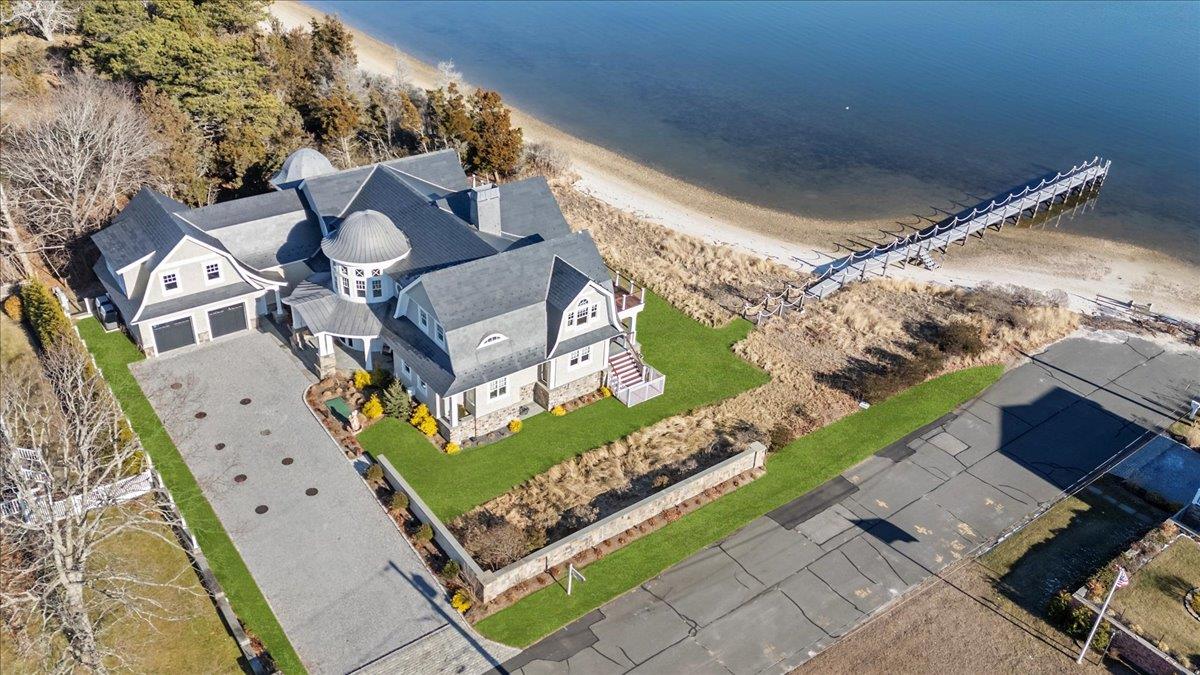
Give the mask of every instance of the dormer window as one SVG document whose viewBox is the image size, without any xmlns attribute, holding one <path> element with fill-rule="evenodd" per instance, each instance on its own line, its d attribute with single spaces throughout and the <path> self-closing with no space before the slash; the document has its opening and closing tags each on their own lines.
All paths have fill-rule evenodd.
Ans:
<svg viewBox="0 0 1200 675">
<path fill-rule="evenodd" d="M 598 305 L 589 302 L 585 297 L 577 303 L 576 309 L 567 314 L 567 326 L 585 325 L 591 319 L 596 319 L 598 312 Z"/>
<path fill-rule="evenodd" d="M 421 328 L 428 328 L 428 316 L 423 308 L 418 307 L 418 315 Z"/>
<path fill-rule="evenodd" d="M 439 324 L 435 323 L 435 334 L 436 340 L 440 343 L 444 344 L 444 339 L 445 339 L 443 327 Z"/>
<path fill-rule="evenodd" d="M 488 335 L 482 339 L 477 348 L 481 348 L 507 340 L 507 336 L 497 333 Z"/>
<path fill-rule="evenodd" d="M 162 282 L 164 291 L 173 291 L 178 289 L 178 278 L 176 273 L 167 273 L 162 276 Z"/>
<path fill-rule="evenodd" d="M 221 268 L 219 262 L 205 264 L 205 275 L 207 281 L 216 281 L 221 279 Z"/>
</svg>

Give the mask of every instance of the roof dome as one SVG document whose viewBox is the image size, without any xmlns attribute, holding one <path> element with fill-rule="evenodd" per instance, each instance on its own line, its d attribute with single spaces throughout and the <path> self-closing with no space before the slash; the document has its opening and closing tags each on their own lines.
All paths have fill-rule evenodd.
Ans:
<svg viewBox="0 0 1200 675">
<path fill-rule="evenodd" d="M 301 148 L 287 157 L 279 171 L 272 176 L 269 182 L 277 188 L 288 187 L 307 178 L 336 172 L 330 161 L 321 153 L 310 148 Z"/>
<path fill-rule="evenodd" d="M 410 252 L 411 248 L 407 237 L 386 215 L 374 210 L 354 211 L 343 220 L 340 226 L 323 239 L 321 248 L 327 257 L 336 262 L 355 264 L 385 263 L 403 258 Z"/>
</svg>

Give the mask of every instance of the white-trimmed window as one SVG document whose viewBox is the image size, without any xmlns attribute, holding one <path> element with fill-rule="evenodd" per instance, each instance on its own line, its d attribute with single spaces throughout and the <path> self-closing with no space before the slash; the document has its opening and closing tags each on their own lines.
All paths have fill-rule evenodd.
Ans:
<svg viewBox="0 0 1200 675">
<path fill-rule="evenodd" d="M 492 400 L 505 396 L 507 393 L 507 376 L 504 376 L 492 381 L 488 383 L 488 398 Z"/>
<path fill-rule="evenodd" d="M 373 298 L 377 298 L 382 297 L 383 293 L 382 284 L 382 279 L 371 279 L 371 292 Z"/>
<path fill-rule="evenodd" d="M 176 273 L 167 273 L 162 275 L 162 283 L 164 291 L 168 292 L 177 290 L 179 288 L 178 277 Z"/>
<path fill-rule="evenodd" d="M 341 278 L 341 286 L 343 295 L 349 296 L 350 294 L 349 280 L 346 278 Z"/>
<path fill-rule="evenodd" d="M 569 364 L 572 368 L 590 361 L 591 346 L 576 350 L 570 353 L 569 360 Z"/>
<path fill-rule="evenodd" d="M 382 271 L 378 268 L 376 268 L 371 270 L 371 276 L 380 276 Z"/>
<path fill-rule="evenodd" d="M 597 315 L 598 306 L 594 304 L 589 303 L 588 299 L 585 298 L 580 300 L 576 305 L 576 309 L 569 313 L 567 317 L 567 326 L 585 325 L 591 317 L 593 320 Z"/>
<path fill-rule="evenodd" d="M 206 280 L 211 282 L 220 280 L 222 275 L 220 262 L 213 262 L 211 263 L 206 263 L 204 267 Z"/>
<path fill-rule="evenodd" d="M 435 323 L 435 336 L 437 341 L 444 344 L 445 339 L 444 330 L 441 324 Z"/>
<path fill-rule="evenodd" d="M 428 328 L 428 315 L 423 308 L 418 307 L 418 314 L 420 326 L 423 328 Z"/>
<path fill-rule="evenodd" d="M 358 277 L 364 277 L 365 275 L 365 271 L 361 268 L 355 268 L 355 276 Z"/>
<path fill-rule="evenodd" d="M 356 295 L 359 297 L 366 297 L 366 284 L 365 280 L 359 279 L 355 281 L 355 285 Z"/>
<path fill-rule="evenodd" d="M 507 340 L 507 336 L 499 333 L 494 333 L 484 337 L 479 344 L 477 348 L 481 348 Z"/>
<path fill-rule="evenodd" d="M 409 365 L 405 360 L 401 360 L 401 364 L 403 371 L 406 375 L 411 374 L 411 369 Z"/>
</svg>

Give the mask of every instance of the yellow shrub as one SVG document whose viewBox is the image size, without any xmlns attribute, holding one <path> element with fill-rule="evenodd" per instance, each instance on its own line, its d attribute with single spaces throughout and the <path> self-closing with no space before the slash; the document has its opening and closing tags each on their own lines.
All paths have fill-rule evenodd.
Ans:
<svg viewBox="0 0 1200 675">
<path fill-rule="evenodd" d="M 612 392 L 610 388 L 606 386 L 602 386 L 599 390 L 600 395 L 604 398 L 608 398 L 612 396 Z"/>
<path fill-rule="evenodd" d="M 562 405 L 556 405 L 550 411 L 552 415 L 560 417 L 566 415 L 567 411 Z"/>
<path fill-rule="evenodd" d="M 419 404 L 414 410 L 409 420 L 410 424 L 418 428 L 424 420 L 430 417 L 429 411 L 426 404 Z"/>
<path fill-rule="evenodd" d="M 363 405 L 362 412 L 368 419 L 372 420 L 377 419 L 383 415 L 383 408 L 381 403 L 377 394 L 371 396 L 371 398 Z"/>
<path fill-rule="evenodd" d="M 427 436 L 432 437 L 438 432 L 438 423 L 431 417 L 426 416 L 423 420 L 421 420 L 417 426 L 418 429 Z"/>
<path fill-rule="evenodd" d="M 21 299 L 18 295 L 14 293 L 4 300 L 3 305 L 3 313 L 16 322 L 20 322 L 23 316 Z"/>
<path fill-rule="evenodd" d="M 464 613 L 469 610 L 472 604 L 470 599 L 464 591 L 458 590 L 453 594 L 451 601 L 451 606 L 460 613 Z"/>
<path fill-rule="evenodd" d="M 457 443 L 453 442 L 448 442 L 445 447 L 444 450 L 447 455 L 456 455 L 461 451 L 461 447 Z"/>
<path fill-rule="evenodd" d="M 514 419 L 509 422 L 507 426 L 508 430 L 512 433 L 517 433 L 521 431 L 523 423 L 520 419 Z"/>
<path fill-rule="evenodd" d="M 362 370 L 356 370 L 353 375 L 353 381 L 355 388 L 361 390 L 370 385 L 372 380 L 372 376 L 369 372 Z"/>
</svg>

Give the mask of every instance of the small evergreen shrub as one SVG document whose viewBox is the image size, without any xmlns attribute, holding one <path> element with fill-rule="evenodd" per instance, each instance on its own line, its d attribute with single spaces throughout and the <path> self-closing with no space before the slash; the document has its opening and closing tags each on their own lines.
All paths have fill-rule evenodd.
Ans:
<svg viewBox="0 0 1200 675">
<path fill-rule="evenodd" d="M 445 579 L 452 579 L 458 576 L 461 570 L 459 563 L 454 560 L 450 560 L 442 567 L 441 574 Z"/>
<path fill-rule="evenodd" d="M 353 375 L 353 384 L 356 389 L 363 390 L 372 383 L 372 374 L 364 370 L 356 370 Z"/>
<path fill-rule="evenodd" d="M 20 322 L 23 316 L 21 299 L 19 295 L 15 293 L 6 298 L 3 303 L 3 313 L 16 322 Z"/>
<path fill-rule="evenodd" d="M 377 367 L 370 371 L 371 384 L 379 388 L 385 388 L 390 384 L 393 378 L 392 374 L 384 368 L 380 367 Z"/>
<path fill-rule="evenodd" d="M 558 417 L 565 416 L 567 412 L 563 405 L 556 405 L 550 410 L 551 414 Z"/>
<path fill-rule="evenodd" d="M 383 407 L 377 394 L 373 394 L 367 402 L 363 405 L 362 412 L 368 419 L 373 420 L 380 418 L 383 414 Z"/>
<path fill-rule="evenodd" d="M 985 348 L 979 327 L 964 321 L 955 321 L 940 327 L 936 342 L 939 349 L 948 355 L 975 355 L 981 353 Z"/>
<path fill-rule="evenodd" d="M 403 492 L 396 491 L 392 495 L 389 502 L 389 510 L 395 512 L 399 512 L 407 509 L 409 505 L 409 497 Z"/>
<path fill-rule="evenodd" d="M 397 379 L 393 378 L 383 391 L 382 401 L 384 413 L 391 417 L 398 419 L 408 418 L 411 414 L 411 398 L 405 390 L 402 383 Z"/>
<path fill-rule="evenodd" d="M 458 454 L 462 450 L 459 444 L 451 441 L 446 444 L 444 450 L 447 455 L 454 455 Z"/>
<path fill-rule="evenodd" d="M 377 483 L 383 479 L 383 471 L 382 466 L 377 463 L 370 465 L 365 476 L 368 482 Z"/>
<path fill-rule="evenodd" d="M 71 324 L 58 301 L 47 287 L 39 281 L 29 281 L 22 285 L 20 292 L 20 300 L 24 315 L 43 349 L 47 349 L 72 332 Z"/>
<path fill-rule="evenodd" d="M 514 419 L 509 422 L 507 426 L 508 429 L 511 433 L 515 434 L 520 432 L 523 426 L 522 420 L 518 419 Z"/>
<path fill-rule="evenodd" d="M 422 523 L 413 533 L 414 540 L 421 544 L 427 543 L 432 540 L 433 536 L 432 527 L 427 523 Z"/>
</svg>

